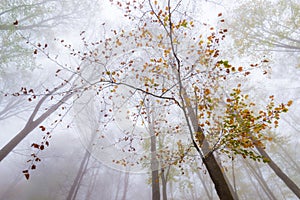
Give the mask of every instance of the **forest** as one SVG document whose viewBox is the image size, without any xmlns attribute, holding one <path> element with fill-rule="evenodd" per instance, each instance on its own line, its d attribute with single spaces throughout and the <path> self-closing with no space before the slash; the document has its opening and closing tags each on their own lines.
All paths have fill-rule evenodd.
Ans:
<svg viewBox="0 0 300 200">
<path fill-rule="evenodd" d="M 238 1 L 224 0 L 1 0 L 0 6 L 0 200 L 155 200 L 248 200 L 252 199 L 289 200 L 300 199 L 300 158 L 299 154 L 300 134 L 300 2 L 296 0 L 242 0 Z"/>
</svg>

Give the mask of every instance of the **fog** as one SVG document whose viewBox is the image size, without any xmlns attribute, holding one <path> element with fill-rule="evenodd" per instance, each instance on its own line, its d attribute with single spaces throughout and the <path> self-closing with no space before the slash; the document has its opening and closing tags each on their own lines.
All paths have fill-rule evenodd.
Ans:
<svg viewBox="0 0 300 200">
<path fill-rule="evenodd" d="M 298 1 L 268 1 L 273 8 L 260 1 L 252 0 L 238 2 L 224 1 L 124 1 L 102 0 L 1 0 L 0 5 L 0 156 L 0 199 L 7 200 L 61 199 L 110 200 L 142 199 L 146 200 L 197 199 L 298 199 L 300 192 L 300 157 L 298 153 L 300 128 L 300 66 L 299 15 L 300 7 Z M 224 178 L 230 194 L 217 187 Z M 222 177 L 213 178 L 213 170 L 220 170 Z M 209 164 L 211 156 L 218 167 L 212 169 Z M 269 164 L 274 162 L 282 172 L 277 172 Z M 267 152 L 269 162 L 262 162 L 266 157 L 261 151 Z M 287 9 L 286 13 L 277 13 L 281 9 Z M 242 137 L 247 132 L 253 133 Z"/>
</svg>

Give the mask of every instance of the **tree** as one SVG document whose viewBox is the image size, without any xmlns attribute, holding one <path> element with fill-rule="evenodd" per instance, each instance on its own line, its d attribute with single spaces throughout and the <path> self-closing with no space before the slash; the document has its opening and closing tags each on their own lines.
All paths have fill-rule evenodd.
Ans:
<svg viewBox="0 0 300 200">
<path fill-rule="evenodd" d="M 119 132 L 114 129 L 102 131 L 100 139 L 116 139 L 110 146 L 121 144 L 120 152 L 125 152 L 126 157 L 119 160 L 116 154 L 112 162 L 125 166 L 138 164 L 138 160 L 128 159 L 136 156 L 140 144 L 143 139 L 136 130 L 143 125 L 146 118 L 151 126 L 152 122 L 144 111 L 144 102 L 150 101 L 171 111 L 164 115 L 165 122 L 171 132 L 183 132 L 178 139 L 174 133 L 177 147 L 177 155 L 170 162 L 175 165 L 179 163 L 181 167 L 190 162 L 189 155 L 195 153 L 205 166 L 220 199 L 234 199 L 238 198 L 228 180 L 216 153 L 223 153 L 228 156 L 237 155 L 257 161 L 270 161 L 263 156 L 254 151 L 255 147 L 266 148 L 265 143 L 272 139 L 267 130 L 277 127 L 281 114 L 287 111 L 293 101 L 275 106 L 274 97 L 270 97 L 267 106 L 256 105 L 249 95 L 243 93 L 243 87 L 239 82 L 247 82 L 247 76 L 268 61 L 263 60 L 258 64 L 252 64 L 248 67 L 236 67 L 223 57 L 219 46 L 226 36 L 227 29 L 210 26 L 190 17 L 186 14 L 190 8 L 182 1 L 174 2 L 168 1 L 164 3 L 150 0 L 146 3 L 128 2 L 124 4 L 117 2 L 118 6 L 124 9 L 125 15 L 134 25 L 132 29 L 112 30 L 109 36 L 94 42 L 89 42 L 84 39 L 85 51 L 78 51 L 69 46 L 71 54 L 86 62 L 87 66 L 72 73 L 71 77 L 73 85 L 69 86 L 70 81 L 64 81 L 61 87 L 68 85 L 68 89 L 63 92 L 63 96 L 55 108 L 63 104 L 69 98 L 75 94 L 81 96 L 92 90 L 92 95 L 96 95 L 106 107 L 102 111 L 104 119 L 104 128 L 110 123 L 118 124 L 114 115 L 121 109 L 125 110 L 126 115 L 132 122 L 132 129 Z M 135 109 L 127 109 L 133 99 L 136 104 Z M 224 20 L 221 12 L 218 16 L 218 23 L 222 24 Z M 171 117 L 180 122 L 173 126 L 170 122 Z M 58 91 L 58 87 L 45 96 L 46 98 Z M 156 160 L 152 154 L 151 164 L 155 165 Z M 156 141 L 152 138 L 154 151 Z M 28 170 L 24 175 L 29 177 Z M 42 147 L 36 144 L 37 149 Z"/>
<path fill-rule="evenodd" d="M 268 115 L 268 122 L 263 120 L 262 116 L 254 116 L 250 110 L 255 103 L 243 101 L 248 98 L 241 93 L 240 85 L 229 95 L 224 86 L 227 79 L 239 78 L 237 74 L 243 77 L 247 76 L 250 72 L 242 67 L 235 68 L 226 60 L 220 59 L 219 42 L 224 39 L 227 30 L 209 27 L 210 31 L 206 36 L 202 35 L 189 39 L 188 35 L 192 35 L 195 22 L 179 12 L 181 4 L 168 2 L 164 5 L 154 1 L 148 1 L 148 8 L 151 12 L 144 12 L 143 17 L 139 19 L 139 27 L 131 31 L 121 30 L 119 34 L 116 30 L 111 31 L 116 35 L 116 40 L 109 38 L 104 41 L 106 48 L 103 52 L 108 63 L 101 79 L 102 83 L 110 83 L 113 88 L 110 92 L 118 94 L 120 86 L 129 88 L 131 97 L 136 93 L 140 93 L 157 98 L 158 102 L 163 100 L 163 104 L 181 110 L 189 136 L 189 143 L 185 144 L 187 148 L 182 148 L 183 152 L 180 157 L 181 162 L 185 157 L 186 152 L 190 151 L 191 144 L 201 157 L 215 185 L 216 191 L 221 199 L 234 199 L 234 193 L 213 153 L 219 148 L 226 153 L 232 151 L 237 154 L 257 160 L 263 158 L 253 151 L 254 145 L 263 146 L 263 142 L 270 138 L 261 133 L 266 129 L 271 128 L 278 123 L 275 119 L 277 115 Z M 289 104 L 275 107 L 271 101 L 267 111 L 261 111 L 261 114 L 273 113 L 276 108 L 276 113 L 286 112 Z M 147 5 L 138 4 L 132 7 L 128 2 L 125 8 L 127 17 L 134 21 L 136 16 L 134 7 L 142 8 Z M 107 55 L 116 55 L 123 51 L 122 58 L 116 56 L 112 63 L 119 63 L 120 68 L 109 63 L 113 59 Z M 95 57 L 95 60 L 101 60 L 89 52 L 85 58 Z M 241 108 L 241 113 L 235 113 L 236 108 Z M 219 13 L 220 23 L 224 21 Z M 92 52 L 100 51 L 96 47 Z M 123 45 L 125 39 L 128 46 Z M 223 98 L 227 98 L 226 102 L 222 102 Z M 122 8 L 122 3 L 116 3 Z M 139 112 L 134 117 L 139 118 Z M 247 130 L 250 133 L 241 134 Z M 234 102 L 239 104 L 235 108 Z M 162 86 L 163 81 L 168 82 Z M 217 122 L 224 119 L 223 123 Z"/>
<path fill-rule="evenodd" d="M 26 82 L 25 74 L 28 74 L 32 70 L 37 68 L 39 64 L 36 61 L 36 55 L 38 50 L 45 50 L 49 46 L 49 36 L 52 31 L 56 31 L 62 27 L 67 28 L 73 24 L 66 21 L 70 19 L 77 21 L 79 19 L 78 12 L 83 11 L 89 3 L 84 4 L 84 6 L 73 6 L 78 3 L 65 1 L 49 0 L 38 1 L 34 2 L 30 1 L 5 1 L 0 2 L 1 10 L 0 15 L 1 23 L 0 28 L 1 32 L 0 49 L 0 58 L 1 62 L 0 69 L 1 89 L 1 95 L 5 96 L 0 98 L 2 110 L 0 112 L 0 119 L 5 119 L 30 109 L 31 105 L 26 104 L 26 100 L 32 101 L 38 96 L 43 96 L 43 94 L 33 94 L 33 87 L 24 83 L 19 89 L 14 88 L 8 91 L 7 84 L 11 84 L 11 81 L 17 79 L 20 84 L 22 79 Z M 47 98 L 53 98 L 51 92 L 54 93 L 62 86 L 59 86 L 50 92 L 47 88 L 44 96 L 35 108 L 27 124 L 17 137 L 14 138 L 9 145 L 4 147 L 1 151 L 1 160 L 29 133 L 65 102 L 59 102 L 51 108 L 51 112 L 44 113 L 43 118 L 33 121 L 35 116 Z M 37 45 L 30 44 L 30 36 L 38 38 L 40 41 Z M 47 40 L 48 42 L 41 46 L 42 40 Z M 34 88 L 35 93 L 39 93 L 39 88 Z M 44 51 L 44 55 L 49 55 L 49 52 Z M 44 30 L 48 34 L 43 34 Z M 38 37 L 42 35 L 44 38 Z M 63 101 L 67 99 L 62 98 Z M 73 95 L 69 95 L 69 98 Z"/>
<path fill-rule="evenodd" d="M 40 0 L 36 1 L 24 0 L 26 1 L 16 0 L 13 1 L 5 0 L 0 3 L 1 10 L 0 11 L 1 23 L 0 28 L 2 36 L 0 42 L 1 45 L 0 50 L 1 54 L 0 58 L 1 62 L 0 71 L 0 75 L 8 69 L 12 68 L 12 66 L 18 69 L 32 69 L 36 68 L 35 57 L 31 55 L 33 51 L 31 47 L 25 44 L 26 41 L 24 37 L 28 39 L 34 38 L 42 43 L 47 41 L 48 45 L 52 39 L 54 32 L 58 33 L 61 31 L 65 31 L 75 25 L 86 24 L 78 13 L 86 13 L 88 17 L 87 10 L 91 11 L 90 5 L 96 3 L 96 1 L 85 2 L 77 1 L 70 2 L 65 0 L 61 1 L 57 0 Z"/>
<path fill-rule="evenodd" d="M 56 92 L 67 84 L 67 82 L 66 82 L 57 87 L 50 91 L 48 90 L 47 89 L 48 93 L 40 99 L 36 105 L 25 126 L 11 141 L 0 150 L 0 161 L 1 161 L 19 144 L 31 131 L 37 127 L 46 119 L 68 100 L 72 97 L 74 93 L 71 92 L 63 96 L 58 102 L 54 104 L 48 109 L 46 111 L 36 118 L 36 116 L 40 110 L 41 107 L 47 98 L 48 99 L 53 98 L 53 95 L 56 95 Z M 32 145 L 39 149 L 43 150 L 44 149 L 44 145 Z M 44 126 L 40 126 L 41 130 L 45 132 L 45 128 Z M 28 93 L 26 89 L 22 91 L 26 93 Z M 32 94 L 33 98 L 34 98 L 35 94 Z"/>
<path fill-rule="evenodd" d="M 279 0 L 271 1 L 266 1 L 246 0 L 232 6 L 232 2 L 230 2 L 230 16 L 228 20 L 228 25 L 232 30 L 230 34 L 234 41 L 234 49 L 237 49 L 241 52 L 246 53 L 253 50 L 255 55 L 259 55 L 261 51 L 274 53 L 279 52 L 279 55 L 288 52 L 292 60 L 293 56 L 297 62 L 298 53 L 300 49 L 299 30 L 299 10 L 300 8 L 298 2 L 293 0 L 287 1 Z"/>
</svg>

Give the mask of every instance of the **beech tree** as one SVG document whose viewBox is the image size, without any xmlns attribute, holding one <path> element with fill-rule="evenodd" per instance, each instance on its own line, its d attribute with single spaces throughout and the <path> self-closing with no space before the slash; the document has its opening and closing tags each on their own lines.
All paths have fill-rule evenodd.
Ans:
<svg viewBox="0 0 300 200">
<path fill-rule="evenodd" d="M 18 69 L 32 69 L 36 67 L 35 58 L 32 54 L 32 48 L 24 43 L 27 41 L 24 38 L 33 38 L 37 39 L 41 42 L 47 41 L 48 45 L 53 38 L 54 32 L 59 33 L 60 30 L 65 31 L 68 27 L 69 29 L 75 24 L 77 25 L 85 23 L 78 13 L 84 13 L 88 16 L 87 10 L 91 4 L 97 3 L 92 1 L 83 3 L 80 1 L 74 1 L 70 2 L 65 0 L 61 1 L 55 0 L 42 0 L 34 1 L 27 0 L 23 1 L 19 0 L 3 0 L 0 4 L 0 19 L 1 23 L 0 28 L 2 36 L 0 42 L 1 45 L 0 50 L 0 58 L 1 62 L 0 69 L 0 74 L 7 68 L 15 67 Z M 88 13 L 92 13 L 90 8 Z M 73 22 L 69 22 L 71 18 Z"/>
<path fill-rule="evenodd" d="M 270 52 L 282 54 L 284 52 L 290 55 L 291 59 L 298 58 L 298 53 L 300 48 L 299 33 L 299 3 L 293 0 L 287 1 L 279 0 L 271 1 L 265 1 L 248 0 L 239 2 L 233 6 L 230 4 L 230 12 L 227 24 L 232 30 L 230 33 L 234 42 L 234 50 L 238 50 L 246 55 L 250 51 L 257 55 L 258 55 L 262 52 Z M 295 59 L 296 63 L 297 59 Z"/>
<path fill-rule="evenodd" d="M 137 92 L 153 98 L 167 106 L 181 110 L 182 116 L 185 120 L 186 131 L 190 134 L 184 145 L 179 139 L 178 144 L 181 148 L 178 160 L 183 163 L 188 152 L 196 150 L 206 167 L 214 184 L 220 199 L 232 199 L 236 198 L 217 160 L 214 155 L 214 151 L 218 151 L 240 155 L 246 158 L 268 162 L 269 160 L 252 150 L 255 146 L 265 148 L 264 143 L 271 138 L 265 130 L 276 127 L 281 113 L 287 111 L 292 102 L 275 106 L 273 96 L 270 97 L 270 102 L 265 110 L 255 111 L 257 106 L 249 99 L 249 95 L 241 94 L 242 87 L 240 83 L 234 88 L 226 88 L 225 84 L 244 80 L 251 72 L 250 68 L 258 68 L 269 61 L 263 60 L 258 64 L 252 64 L 248 67 L 233 67 L 228 60 L 221 59 L 221 52 L 218 48 L 219 44 L 225 37 L 227 30 L 208 26 L 208 32 L 190 37 L 198 31 L 196 27 L 207 26 L 206 24 L 196 22 L 187 16 L 180 14 L 181 3 L 168 2 L 164 4 L 154 1 L 148 1 L 148 4 L 139 4 L 135 2 L 129 2 L 124 5 L 120 2 L 115 3 L 125 9 L 125 16 L 134 22 L 137 18 L 137 13 L 145 8 L 142 17 L 138 19 L 138 27 L 131 31 L 123 30 L 119 31 L 113 30 L 114 38 L 108 38 L 97 43 L 104 43 L 105 50 L 97 49 L 97 45 L 92 51 L 91 48 L 98 42 L 86 43 L 90 51 L 79 55 L 85 59 L 94 60 L 94 64 L 104 63 L 97 52 L 100 52 L 108 64 L 105 65 L 99 82 L 110 84 L 111 90 L 110 98 L 113 102 L 114 95 L 122 94 L 122 89 L 129 88 L 131 98 L 138 98 Z M 136 124 L 143 117 L 143 112 L 131 114 Z M 130 164 L 122 159 L 116 162 L 124 165 Z M 129 151 L 135 151 L 131 140 Z M 219 24 L 224 21 L 220 12 L 219 17 Z M 122 52 L 122 57 L 117 56 Z M 141 8 L 137 12 L 136 8 Z"/>
</svg>

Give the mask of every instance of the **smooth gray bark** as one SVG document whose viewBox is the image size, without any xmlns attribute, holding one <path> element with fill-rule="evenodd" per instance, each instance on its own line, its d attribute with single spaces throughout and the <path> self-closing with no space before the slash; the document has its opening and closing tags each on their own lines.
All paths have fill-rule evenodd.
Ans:
<svg viewBox="0 0 300 200">
<path fill-rule="evenodd" d="M 56 88 L 49 93 L 42 97 L 39 101 L 23 129 L 12 139 L 0 150 L 0 162 L 18 145 L 21 141 L 39 125 L 53 113 L 62 105 L 69 99 L 73 96 L 74 92 L 70 92 L 64 96 L 62 98 L 60 101 L 53 105 L 45 112 L 36 119 L 34 119 L 36 116 L 45 100 L 49 97 L 56 91 L 61 87 L 57 88 Z"/>
<path fill-rule="evenodd" d="M 269 165 L 269 166 L 275 173 L 287 186 L 300 200 L 300 190 L 298 186 L 281 170 L 278 166 L 270 157 L 265 150 L 261 147 L 256 145 L 256 147 L 259 152 L 262 156 L 268 160 L 267 164 Z"/>
</svg>

